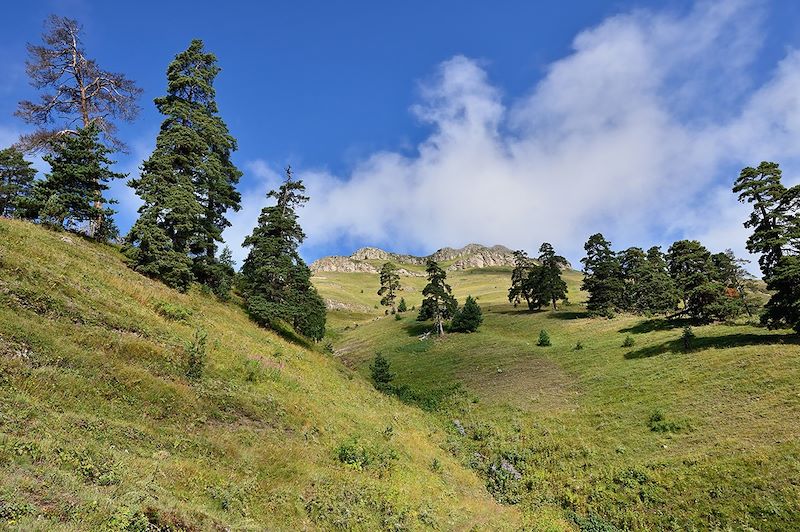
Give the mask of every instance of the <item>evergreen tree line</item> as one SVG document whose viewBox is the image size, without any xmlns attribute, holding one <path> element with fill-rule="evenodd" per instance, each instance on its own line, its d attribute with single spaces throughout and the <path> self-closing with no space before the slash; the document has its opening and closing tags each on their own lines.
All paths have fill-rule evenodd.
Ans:
<svg viewBox="0 0 800 532">
<path fill-rule="evenodd" d="M 582 289 L 588 292 L 587 308 L 591 314 L 612 317 L 617 311 L 648 315 L 664 314 L 672 317 L 687 316 L 702 322 L 730 319 L 746 312 L 751 312 L 746 288 L 751 278 L 744 268 L 745 261 L 736 258 L 731 251 L 713 254 L 699 242 L 694 240 L 682 240 L 674 242 L 665 253 L 656 245 L 646 251 L 638 247 L 632 247 L 620 252 L 613 251 L 611 244 L 601 233 L 590 236 L 584 247 L 587 255 L 582 259 L 584 276 Z"/>
<path fill-rule="evenodd" d="M 121 242 L 131 268 L 183 292 L 196 282 L 225 301 L 235 284 L 251 317 L 263 326 L 285 321 L 302 334 L 316 340 L 324 335 L 326 306 L 310 282 L 311 272 L 297 251 L 305 236 L 298 222 L 297 209 L 308 201 L 304 186 L 287 167 L 284 183 L 266 196 L 276 203 L 263 209 L 253 233 L 242 244 L 250 250 L 237 279 L 230 250 L 221 247 L 223 230 L 231 225 L 226 215 L 241 208 L 241 197 L 236 188 L 242 173 L 230 159 L 238 146 L 218 112 L 214 82 L 220 70 L 215 56 L 196 39 L 168 65 L 166 94 L 153 102 L 164 117 L 152 154 L 142 163 L 140 175 L 127 182 L 142 201 L 135 224 Z M 124 146 L 115 136 L 114 119 L 133 121 L 138 111 L 137 99 L 142 90 L 122 75 L 101 70 L 82 47 L 82 27 L 72 19 L 52 16 L 48 21 L 42 45 L 29 45 L 28 73 L 34 86 L 42 91 L 40 103 L 22 101 L 16 114 L 38 129 L 22 137 L 18 145 L 0 151 L 0 215 L 36 221 L 51 227 L 82 233 L 101 242 L 119 239 L 113 220 L 112 200 L 103 197 L 110 181 L 127 176 L 113 171 L 109 155 Z M 38 180 L 31 163 L 24 158 L 24 151 L 42 151 L 51 171 Z M 63 127 L 52 129 L 52 122 L 64 118 Z"/>
</svg>

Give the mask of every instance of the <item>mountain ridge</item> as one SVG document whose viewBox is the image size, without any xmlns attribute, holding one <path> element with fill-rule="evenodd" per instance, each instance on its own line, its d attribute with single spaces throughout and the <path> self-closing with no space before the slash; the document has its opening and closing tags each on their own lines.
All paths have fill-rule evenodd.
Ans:
<svg viewBox="0 0 800 532">
<path fill-rule="evenodd" d="M 399 274 L 408 276 L 422 276 L 421 272 L 413 271 L 401 266 L 405 265 L 419 266 L 425 264 L 429 258 L 439 262 L 455 261 L 444 269 L 449 271 L 493 267 L 509 267 L 514 265 L 514 258 L 513 251 L 507 247 L 502 245 L 486 246 L 481 244 L 471 243 L 460 248 L 444 247 L 428 255 L 420 256 L 390 252 L 376 247 L 363 247 L 358 249 L 349 256 L 330 256 L 321 258 L 313 262 L 310 267 L 313 273 L 328 272 L 356 272 L 377 273 L 380 269 L 369 261 L 392 261 L 400 265 Z"/>
</svg>

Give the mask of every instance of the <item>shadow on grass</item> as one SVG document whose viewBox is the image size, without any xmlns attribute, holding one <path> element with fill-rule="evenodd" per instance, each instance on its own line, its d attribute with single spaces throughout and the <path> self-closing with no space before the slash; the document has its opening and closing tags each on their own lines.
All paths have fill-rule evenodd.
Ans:
<svg viewBox="0 0 800 532">
<path fill-rule="evenodd" d="M 411 321 L 403 324 L 403 328 L 409 336 L 417 337 L 433 330 L 433 326 L 432 322 L 424 321 L 423 322 L 417 321 Z"/>
<path fill-rule="evenodd" d="M 569 320 L 587 318 L 589 317 L 588 312 L 584 311 L 559 310 L 553 311 L 551 307 L 532 310 L 520 307 L 519 308 L 511 309 L 496 310 L 492 309 L 491 312 L 495 314 L 510 315 L 546 315 L 547 318 L 552 319 Z"/>
<path fill-rule="evenodd" d="M 547 317 L 551 319 L 568 320 L 572 320 L 588 318 L 591 317 L 587 311 L 577 311 L 557 310 L 559 311 L 550 312 Z"/>
<path fill-rule="evenodd" d="M 669 320 L 665 318 L 656 318 L 642 321 L 632 326 L 620 329 L 619 333 L 629 333 L 638 334 L 675 329 L 676 328 L 681 328 L 687 325 L 692 325 L 691 320 L 685 319 L 679 319 Z"/>
<path fill-rule="evenodd" d="M 692 340 L 690 351 L 683 351 L 683 340 L 679 338 L 651 346 L 628 352 L 623 356 L 627 359 L 634 359 L 647 358 L 667 353 L 683 352 L 688 353 L 695 351 L 707 349 L 723 349 L 742 346 L 782 344 L 800 345 L 800 336 L 789 334 L 774 333 L 770 334 L 759 334 L 738 333 L 726 335 L 709 337 L 698 337 Z"/>
</svg>

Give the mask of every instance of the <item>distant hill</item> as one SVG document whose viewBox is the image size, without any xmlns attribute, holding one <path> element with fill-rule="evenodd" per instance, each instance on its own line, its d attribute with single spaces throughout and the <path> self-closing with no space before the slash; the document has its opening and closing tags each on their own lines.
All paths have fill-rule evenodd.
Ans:
<svg viewBox="0 0 800 532">
<path fill-rule="evenodd" d="M 357 272 L 378 273 L 381 263 L 391 261 L 399 265 L 401 275 L 414 276 L 423 276 L 422 271 L 418 268 L 409 268 L 409 266 L 423 266 L 430 257 L 443 265 L 447 271 L 475 269 L 493 267 L 512 267 L 514 263 L 513 251 L 505 246 L 497 245 L 489 247 L 479 244 L 469 244 L 461 248 L 442 248 L 427 256 L 418 256 L 394 253 L 373 247 L 364 247 L 357 250 L 349 256 L 333 256 L 321 258 L 310 265 L 314 273 L 325 272 Z"/>
</svg>

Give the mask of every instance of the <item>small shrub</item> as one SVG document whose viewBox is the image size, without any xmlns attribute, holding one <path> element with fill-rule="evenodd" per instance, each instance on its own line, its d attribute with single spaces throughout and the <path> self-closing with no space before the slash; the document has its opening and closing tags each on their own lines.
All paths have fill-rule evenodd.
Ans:
<svg viewBox="0 0 800 532">
<path fill-rule="evenodd" d="M 439 472 L 441 469 L 441 464 L 438 458 L 434 458 L 431 463 L 431 470 L 435 472 Z"/>
<path fill-rule="evenodd" d="M 334 354 L 335 351 L 333 343 L 329 341 L 325 343 L 323 349 L 325 353 L 330 354 Z"/>
<path fill-rule="evenodd" d="M 402 318 L 401 317 L 399 313 L 397 314 L 395 314 L 395 321 L 401 321 Z"/>
<path fill-rule="evenodd" d="M 370 468 L 382 470 L 388 469 L 392 461 L 398 457 L 393 450 L 381 450 L 371 446 L 365 445 L 359 442 L 358 438 L 351 438 L 338 446 L 335 450 L 335 455 L 339 462 L 360 471 Z"/>
<path fill-rule="evenodd" d="M 583 342 L 578 341 L 575 346 L 574 349 L 575 351 L 582 350 L 584 347 L 582 343 Z"/>
<path fill-rule="evenodd" d="M 401 298 L 397 308 L 397 312 L 402 313 L 402 312 L 406 312 L 408 310 L 407 305 L 404 298 Z"/>
<path fill-rule="evenodd" d="M 622 347 L 629 348 L 629 347 L 633 347 L 635 345 L 635 341 L 633 337 L 629 335 L 627 335 L 622 345 Z"/>
<path fill-rule="evenodd" d="M 251 383 L 256 383 L 260 382 L 265 373 L 265 370 L 262 364 L 258 361 L 251 359 L 246 359 L 244 367 L 245 381 Z"/>
<path fill-rule="evenodd" d="M 693 341 L 695 338 L 695 334 L 690 326 L 685 326 L 683 329 L 682 335 L 681 337 L 684 351 L 688 351 L 691 349 Z"/>
<path fill-rule="evenodd" d="M 177 304 L 164 301 L 158 301 L 155 305 L 155 309 L 158 314 L 167 319 L 173 321 L 186 321 L 191 317 L 192 313 L 191 309 L 189 309 Z"/>
<path fill-rule="evenodd" d="M 549 335 L 545 330 L 541 330 L 539 334 L 538 343 L 537 341 L 537 346 L 543 347 L 547 347 L 552 345 L 551 340 Z"/>
<path fill-rule="evenodd" d="M 198 380 L 202 378 L 206 363 L 207 332 L 201 329 L 196 329 L 192 342 L 186 344 L 185 349 L 187 356 L 187 369 L 186 373 L 187 377 L 193 380 Z"/>
<path fill-rule="evenodd" d="M 687 428 L 687 424 L 683 422 L 672 421 L 667 419 L 663 411 L 659 409 L 653 412 L 648 421 L 648 425 L 651 431 L 663 433 L 675 433 Z"/>
</svg>

